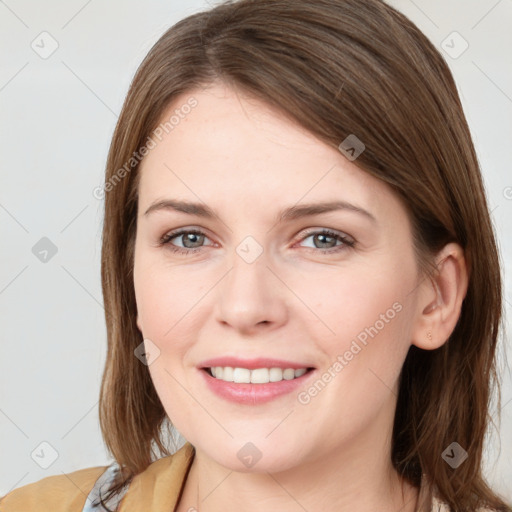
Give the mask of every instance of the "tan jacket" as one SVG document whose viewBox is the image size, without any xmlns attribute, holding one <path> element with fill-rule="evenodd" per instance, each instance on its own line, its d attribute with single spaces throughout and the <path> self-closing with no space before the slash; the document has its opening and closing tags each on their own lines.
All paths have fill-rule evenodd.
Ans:
<svg viewBox="0 0 512 512">
<path fill-rule="evenodd" d="M 101 511 L 102 508 L 91 508 L 95 495 L 91 492 L 109 466 L 99 466 L 80 470 L 66 474 L 47 477 L 34 483 L 26 485 L 12 491 L 0 499 L 0 512 L 84 512 Z M 119 512 L 170 512 L 175 510 L 191 464 L 194 457 L 194 447 L 188 442 L 173 455 L 156 460 L 143 472 L 135 476 L 121 500 Z M 433 496 L 431 512 L 450 512 L 449 507 Z M 426 486 L 422 485 L 420 492 L 420 499 L 426 496 Z M 491 512 L 488 508 L 478 512 Z"/>
</svg>

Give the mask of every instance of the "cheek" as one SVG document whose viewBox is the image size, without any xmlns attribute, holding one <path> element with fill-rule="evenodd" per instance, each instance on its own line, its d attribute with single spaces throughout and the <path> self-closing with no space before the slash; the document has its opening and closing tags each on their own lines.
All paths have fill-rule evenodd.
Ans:
<svg viewBox="0 0 512 512">
<path fill-rule="evenodd" d="M 207 290 L 207 286 L 203 284 L 205 280 L 199 278 L 198 273 L 191 274 L 179 266 L 171 266 L 161 262 L 152 262 L 149 257 L 142 256 L 138 259 L 136 258 L 134 268 L 134 283 L 138 314 L 141 319 L 145 336 L 163 341 L 173 338 L 177 339 L 176 334 L 187 321 L 189 312 L 193 314 L 193 310 Z"/>
<path fill-rule="evenodd" d="M 190 401 L 190 392 L 195 396 L 197 392 L 194 388 L 194 382 L 186 368 L 187 355 L 194 342 L 195 334 L 191 328 L 191 321 L 201 308 L 200 297 L 206 293 L 196 274 L 192 276 L 179 267 L 163 267 L 161 262 L 150 262 L 147 256 L 135 260 L 134 271 L 134 283 L 138 314 L 142 321 L 143 335 L 159 348 L 159 356 L 148 367 L 152 382 L 168 416 L 178 429 L 187 432 L 188 418 L 194 408 Z"/>
<path fill-rule="evenodd" d="M 310 304 L 315 315 L 310 315 L 315 323 L 306 322 L 312 339 L 316 340 L 319 349 L 324 354 L 323 369 L 331 374 L 325 376 L 327 392 L 324 397 L 327 402 L 343 403 L 362 418 L 371 410 L 377 410 L 380 403 L 388 397 L 390 390 L 394 388 L 410 345 L 411 303 L 415 268 L 412 262 L 403 261 L 397 266 L 396 259 L 382 259 L 371 266 L 352 266 L 346 269 L 336 269 L 328 275 L 318 275 L 296 283 L 297 295 L 301 296 L 306 304 Z"/>
<path fill-rule="evenodd" d="M 349 436 L 357 433 L 374 421 L 384 405 L 392 401 L 399 375 L 410 344 L 408 340 L 410 313 L 408 293 L 410 289 L 405 282 L 407 270 L 398 275 L 394 272 L 382 272 L 383 265 L 373 273 L 367 268 L 360 272 L 351 267 L 350 272 L 338 272 L 337 278 L 325 279 L 315 279 L 315 286 L 310 281 L 304 282 L 303 295 L 305 303 L 310 299 L 316 313 L 321 319 L 310 333 L 325 357 L 318 381 L 301 396 L 299 402 L 306 405 L 306 410 L 313 410 L 320 423 Z"/>
<path fill-rule="evenodd" d="M 399 279 L 396 274 L 382 262 L 373 269 L 367 266 L 331 269 L 327 272 L 306 275 L 302 279 L 292 283 L 291 287 L 299 298 L 308 306 L 308 317 L 314 322 L 317 340 L 325 340 L 326 347 L 330 347 L 329 352 L 343 349 L 353 339 L 358 337 L 364 343 L 365 336 L 370 337 L 369 331 L 375 335 L 375 327 L 379 334 L 396 330 L 402 320 L 404 302 L 407 295 L 404 272 Z"/>
</svg>

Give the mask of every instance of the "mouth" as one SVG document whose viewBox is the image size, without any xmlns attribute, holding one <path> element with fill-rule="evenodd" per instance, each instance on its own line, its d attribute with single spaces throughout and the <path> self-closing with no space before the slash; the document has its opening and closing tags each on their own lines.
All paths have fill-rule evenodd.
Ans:
<svg viewBox="0 0 512 512">
<path fill-rule="evenodd" d="M 198 367 L 207 387 L 214 395 L 232 403 L 255 406 L 269 402 L 278 398 L 294 399 L 301 387 L 306 387 L 316 373 L 316 368 L 297 363 L 270 359 L 242 360 L 233 358 L 221 358 L 207 361 Z"/>
<path fill-rule="evenodd" d="M 267 367 L 251 369 L 242 367 L 218 366 L 214 367 L 206 367 L 201 369 L 214 379 L 237 384 L 266 384 L 284 381 L 288 381 L 297 379 L 314 370 L 314 367 L 293 368 Z"/>
</svg>

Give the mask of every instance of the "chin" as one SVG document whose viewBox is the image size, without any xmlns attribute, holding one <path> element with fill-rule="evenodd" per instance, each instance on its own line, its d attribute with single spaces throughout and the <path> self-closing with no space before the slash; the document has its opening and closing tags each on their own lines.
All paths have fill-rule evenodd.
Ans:
<svg viewBox="0 0 512 512">
<path fill-rule="evenodd" d="M 290 448 L 280 445 L 277 447 L 275 441 L 271 442 L 262 437 L 260 441 L 256 440 L 255 442 L 248 441 L 246 436 L 243 441 L 232 440 L 218 449 L 211 450 L 208 445 L 204 451 L 206 455 L 219 464 L 230 470 L 243 473 L 261 473 L 265 472 L 276 473 L 288 470 L 301 464 L 302 458 L 298 451 L 296 446 Z"/>
</svg>

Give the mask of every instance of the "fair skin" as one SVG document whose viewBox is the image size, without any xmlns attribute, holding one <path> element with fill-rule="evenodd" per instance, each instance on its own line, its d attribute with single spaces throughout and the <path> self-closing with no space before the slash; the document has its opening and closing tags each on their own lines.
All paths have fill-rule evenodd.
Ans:
<svg viewBox="0 0 512 512">
<path fill-rule="evenodd" d="M 190 91 L 175 99 L 162 119 L 193 96 L 199 103 L 142 161 L 134 265 L 134 283 L 138 310 L 137 324 L 143 336 L 157 346 L 161 354 L 148 366 L 152 380 L 170 420 L 197 450 L 177 511 L 260 511 L 413 512 L 416 506 L 418 490 L 401 479 L 391 465 L 391 438 L 400 370 L 411 344 L 429 351 L 443 345 L 455 326 L 468 282 L 461 247 L 449 243 L 438 256 L 439 272 L 434 281 L 421 275 L 413 252 L 411 226 L 404 206 L 387 185 L 359 169 L 356 164 L 268 106 L 217 83 L 206 89 Z M 400 308 L 343 368 L 306 404 L 299 402 L 296 391 L 260 405 L 236 404 L 211 393 L 197 367 L 201 361 L 217 356 L 268 357 L 306 362 L 316 369 L 299 391 L 307 391 L 366 328 L 372 326 L 398 303 Z M 346 209 L 276 222 L 277 214 L 289 206 L 342 200 L 367 211 L 375 218 Z M 152 204 L 169 198 L 205 204 L 218 215 L 208 219 L 165 208 L 144 214 Z M 250 235 L 264 251 L 250 264 L 235 249 Z M 236 454 L 249 441 L 263 454 L 260 460 L 248 469 Z M 159 239 L 177 228 L 202 230 L 205 238 L 178 236 L 166 245 L 158 245 Z M 353 247 L 315 233 L 327 228 L 356 242 Z M 200 249 L 185 255 L 172 252 L 171 245 L 185 250 Z"/>
</svg>

